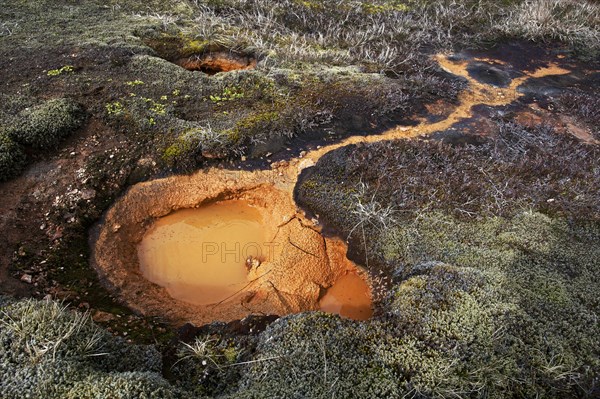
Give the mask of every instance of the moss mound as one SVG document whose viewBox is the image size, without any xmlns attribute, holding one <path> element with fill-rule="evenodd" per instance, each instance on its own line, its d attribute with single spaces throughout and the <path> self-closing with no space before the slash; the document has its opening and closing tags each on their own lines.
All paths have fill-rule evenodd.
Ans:
<svg viewBox="0 0 600 399">
<path fill-rule="evenodd" d="M 21 147 L 16 143 L 6 134 L 0 131 L 0 181 L 4 181 L 16 176 L 23 170 L 26 164 L 26 157 Z"/>
<path fill-rule="evenodd" d="M 55 302 L 41 302 L 32 300 L 3 304 L 0 316 L 0 396 L 4 398 L 88 398 L 112 396 L 122 398 L 167 398 L 175 396 L 175 391 L 161 376 L 162 361 L 159 353 L 153 347 L 130 345 L 94 325 L 86 314 L 69 311 Z"/>
<path fill-rule="evenodd" d="M 61 98 L 46 101 L 39 105 L 23 111 L 17 116 L 14 124 L 10 129 L 11 136 L 19 143 L 41 149 L 57 147 L 61 140 L 69 135 L 81 126 L 85 120 L 85 113 L 79 105 L 70 99 Z"/>
<path fill-rule="evenodd" d="M 395 226 L 386 233 L 369 236 L 376 242 L 384 244 L 388 261 L 394 265 L 395 278 L 386 298 L 380 305 L 380 317 L 367 323 L 358 323 L 319 313 L 295 315 L 280 319 L 261 335 L 254 361 L 244 372 L 236 397 L 399 397 L 480 397 L 482 392 L 489 398 L 522 397 L 576 397 L 590 395 L 600 373 L 599 326 L 596 320 L 600 307 L 595 294 L 595 283 L 600 275 L 598 264 L 599 225 L 576 226 L 536 213 L 523 213 L 512 219 L 496 218 L 478 222 L 462 221 L 437 213 L 430 213 L 413 222 Z"/>
</svg>

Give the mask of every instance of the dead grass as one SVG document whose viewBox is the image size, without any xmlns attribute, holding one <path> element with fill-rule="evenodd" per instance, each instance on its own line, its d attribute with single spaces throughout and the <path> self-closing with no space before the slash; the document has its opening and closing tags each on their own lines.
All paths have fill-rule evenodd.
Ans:
<svg viewBox="0 0 600 399">
<path fill-rule="evenodd" d="M 310 193 L 302 187 L 310 187 L 311 182 L 317 187 L 330 184 L 336 185 L 332 180 L 344 181 L 345 188 L 351 180 L 357 185 L 369 183 L 374 202 L 381 198 L 391 198 L 397 216 L 413 215 L 430 210 L 445 210 L 462 217 L 509 216 L 523 209 L 532 209 L 573 218 L 600 218 L 600 205 L 597 200 L 597 188 L 600 184 L 600 152 L 597 147 L 582 144 L 570 137 L 556 133 L 551 127 L 542 125 L 534 128 L 527 128 L 514 122 L 497 120 L 498 132 L 497 137 L 479 146 L 454 146 L 432 141 L 409 141 L 387 142 L 361 146 L 326 155 L 317 167 L 317 171 L 299 187 L 302 203 L 309 206 L 321 215 L 331 215 L 339 224 L 344 217 L 342 225 L 351 226 L 359 221 L 347 220 L 350 215 L 327 211 L 327 207 L 341 205 L 324 205 L 318 193 Z"/>
<path fill-rule="evenodd" d="M 397 72 L 420 69 L 430 64 L 422 53 L 424 48 L 435 49 L 490 44 L 506 38 L 533 40 L 558 40 L 591 53 L 598 50 L 600 6 L 587 1 L 577 2 L 569 0 L 507 1 L 424 1 L 360 1 L 338 0 L 319 2 L 288 0 L 276 2 L 261 0 L 242 1 L 236 0 L 202 1 L 196 0 L 194 4 L 197 26 L 191 29 L 198 39 L 236 50 L 241 49 L 259 54 L 266 65 L 302 62 L 336 64 L 360 64 L 375 71 L 392 71 Z"/>
</svg>

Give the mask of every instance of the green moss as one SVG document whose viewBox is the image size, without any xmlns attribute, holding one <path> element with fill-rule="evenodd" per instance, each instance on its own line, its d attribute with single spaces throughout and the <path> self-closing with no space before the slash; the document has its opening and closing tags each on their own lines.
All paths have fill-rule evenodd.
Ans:
<svg viewBox="0 0 600 399">
<path fill-rule="evenodd" d="M 173 390 L 169 383 L 155 373 L 133 372 L 127 372 L 125 373 L 111 373 L 103 375 L 93 375 L 76 383 L 64 396 L 65 399 L 89 399 L 115 397 L 135 399 L 139 398 L 152 399 L 167 399 L 180 397 L 180 393 Z"/>
<path fill-rule="evenodd" d="M 236 342 L 225 339 L 216 335 L 204 335 L 196 338 L 193 342 L 187 343 L 180 342 L 177 348 L 177 360 L 171 368 L 171 372 L 178 385 L 197 395 L 221 396 L 225 393 L 234 392 L 236 388 L 236 383 L 240 377 L 240 365 L 235 363 L 241 356 L 242 350 Z M 247 342 L 251 338 L 241 338 Z"/>
<path fill-rule="evenodd" d="M 6 304 L 0 314 L 0 389 L 0 396 L 7 399 L 28 397 L 35 398 L 91 398 L 112 396 L 122 398 L 160 398 L 177 396 L 177 392 L 160 374 L 162 366 L 160 354 L 152 347 L 130 345 L 94 325 L 87 314 L 70 311 L 55 302 L 25 300 Z"/>
<path fill-rule="evenodd" d="M 9 135 L 0 131 L 0 181 L 8 180 L 20 174 L 26 165 L 26 157 L 21 147 L 8 136 Z"/>
<path fill-rule="evenodd" d="M 231 364 L 235 363 L 238 358 L 240 354 L 238 348 L 234 347 L 228 347 L 223 350 L 223 354 L 226 364 Z"/>
<path fill-rule="evenodd" d="M 210 101 L 217 105 L 221 105 L 226 102 L 232 101 L 244 98 L 244 94 L 239 87 L 225 87 L 221 93 L 209 96 Z"/>
<path fill-rule="evenodd" d="M 190 38 L 182 37 L 182 47 L 180 53 L 182 57 L 188 57 L 197 54 L 201 54 L 207 50 L 210 45 L 210 42 L 206 40 L 194 39 Z"/>
<path fill-rule="evenodd" d="M 115 117 L 123 115 L 125 111 L 125 107 L 124 106 L 121 102 L 117 101 L 114 102 L 105 104 L 105 107 L 107 114 L 112 117 Z"/>
<path fill-rule="evenodd" d="M 57 69 L 49 70 L 47 73 L 47 75 L 52 77 L 54 76 L 58 76 L 64 73 L 70 73 L 74 71 L 74 70 L 73 66 L 67 65 Z"/>
<path fill-rule="evenodd" d="M 138 79 L 131 81 L 129 81 L 125 82 L 125 84 L 132 87 L 135 86 L 143 85 L 146 84 L 142 81 Z"/>
<path fill-rule="evenodd" d="M 525 213 L 511 220 L 495 219 L 477 222 L 461 222 L 440 214 L 424 214 L 412 223 L 402 222 L 388 232 L 369 236 L 371 241 L 387 243 L 398 256 L 391 261 L 396 267 L 396 282 L 387 298 L 380 304 L 381 318 L 362 323 L 346 321 L 335 316 L 319 314 L 303 314 L 280 319 L 261 335 L 253 363 L 245 373 L 238 395 L 242 397 L 283 396 L 319 397 L 327 394 L 344 397 L 400 397 L 404 395 L 427 397 L 476 396 L 484 390 L 488 398 L 576 396 L 580 389 L 589 389 L 600 370 L 599 351 L 597 341 L 600 327 L 593 321 L 599 310 L 594 287 L 600 272 L 597 262 L 600 237 L 600 225 L 571 226 L 564 220 L 551 219 L 539 214 Z M 528 241 L 528 248 L 516 250 L 503 240 L 504 231 Z M 559 265 L 569 265 L 569 272 Z"/>
<path fill-rule="evenodd" d="M 266 133 L 279 130 L 277 125 L 281 118 L 279 112 L 270 111 L 252 114 L 241 119 L 237 122 L 233 128 L 229 129 L 225 132 L 232 142 L 239 142 L 244 139 L 249 138 L 256 138 L 262 136 Z"/>
<path fill-rule="evenodd" d="M 197 129 L 192 128 L 185 131 L 177 138 L 175 142 L 168 146 L 163 153 L 162 158 L 167 164 L 172 165 L 185 158 L 191 156 L 193 151 L 197 149 L 200 144 L 200 138 L 203 132 L 202 129 L 196 128 Z"/>
<path fill-rule="evenodd" d="M 500 132 L 505 148 L 499 143 L 493 147 L 448 147 L 443 144 L 411 141 L 341 148 L 324 156 L 314 168 L 307 171 L 296 188 L 296 197 L 325 224 L 345 237 L 360 224 L 365 234 L 355 234 L 350 249 L 358 260 L 367 258 L 370 269 L 383 268 L 393 277 L 392 289 L 376 293 L 383 298 L 379 309 L 384 314 L 380 342 L 371 348 L 396 373 L 397 389 L 404 394 L 428 397 L 475 396 L 484 391 L 487 397 L 573 397 L 591 388 L 600 372 L 599 325 L 596 321 L 600 306 L 595 294 L 600 273 L 600 225 L 597 220 L 597 201 L 587 202 L 596 178 L 593 167 L 585 166 L 597 156 L 596 147 L 585 147 L 569 140 L 556 144 L 560 137 L 542 129 L 526 131 L 513 126 Z M 484 190 L 478 195 L 466 195 L 472 188 L 487 184 L 491 180 L 515 201 L 504 199 L 496 215 L 489 211 L 499 198 Z M 560 210 L 548 208 L 544 190 L 561 180 Z M 479 203 L 486 217 L 466 216 L 455 209 L 467 209 L 472 200 Z M 533 138 L 526 154 L 513 152 L 512 142 L 525 136 Z M 581 167 L 565 169 L 565 157 Z M 461 199 L 451 205 L 453 192 L 460 193 Z M 549 214 L 524 210 L 538 206 Z M 467 184 L 463 189 L 456 189 L 454 184 Z M 483 169 L 488 180 L 479 179 Z M 460 178 L 454 179 L 454 171 L 460 171 Z M 369 322 L 370 329 L 378 322 Z M 575 189 L 579 195 L 568 194 Z"/>
<path fill-rule="evenodd" d="M 46 149 L 58 146 L 61 141 L 81 126 L 85 120 L 85 113 L 79 105 L 70 99 L 61 98 L 46 101 L 39 105 L 23 111 L 17 116 L 15 123 L 10 129 L 10 134 L 17 142 L 37 148 Z"/>
<path fill-rule="evenodd" d="M 245 398 L 282 397 L 354 397 L 358 398 L 375 397 L 398 397 L 399 393 L 396 372 L 375 351 L 375 343 L 384 339 L 385 333 L 378 324 L 368 325 L 343 320 L 336 316 L 320 313 L 313 313 L 290 316 L 280 319 L 269 327 L 261 336 L 254 362 L 248 366 L 240 383 L 240 390 L 230 397 Z"/>
</svg>

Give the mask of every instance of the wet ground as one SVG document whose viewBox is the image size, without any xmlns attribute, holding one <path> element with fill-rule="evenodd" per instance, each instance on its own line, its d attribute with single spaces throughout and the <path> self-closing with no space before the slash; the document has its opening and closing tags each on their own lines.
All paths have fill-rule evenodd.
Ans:
<svg viewBox="0 0 600 399">
<path fill-rule="evenodd" d="M 358 319 L 368 318 L 372 312 L 368 290 L 359 270 L 347 265 L 352 263 L 345 258 L 346 248 L 341 248 L 335 256 L 328 255 L 326 264 L 319 263 L 322 270 L 313 270 L 314 287 L 307 290 L 290 289 L 290 283 L 303 269 L 296 259 L 312 264 L 331 248 L 331 244 L 320 247 L 314 243 L 329 238 L 320 238 L 318 219 L 312 219 L 299 213 L 290 197 L 302 171 L 315 164 L 321 156 L 337 148 L 353 144 L 427 136 L 459 144 L 476 144 L 482 138 L 494 134 L 493 124 L 487 123 L 496 113 L 515 108 L 523 115 L 544 114 L 542 108 L 531 102 L 529 87 L 540 82 L 553 82 L 567 88 L 584 79 L 593 79 L 597 71 L 579 69 L 575 75 L 570 65 L 557 56 L 518 69 L 508 61 L 464 53 L 449 56 L 436 54 L 435 59 L 443 71 L 467 80 L 468 86 L 459 96 L 460 103 L 448 113 L 446 105 L 440 110 L 434 106 L 429 107 L 433 117 L 424 117 L 419 123 L 396 127 L 378 135 L 349 137 L 331 144 L 324 143 L 301 153 L 298 157 L 271 163 L 270 169 L 227 171 L 217 168 L 206 169 L 192 177 L 178 177 L 144 183 L 139 189 L 135 186 L 117 205 L 102 228 L 100 246 L 96 248 L 96 264 L 102 273 L 120 273 L 111 265 L 107 270 L 106 243 L 119 239 L 114 234 L 120 234 L 110 225 L 143 198 L 133 199 L 138 191 L 147 195 L 154 190 L 156 198 L 146 202 L 147 216 L 159 216 L 170 210 L 200 206 L 199 210 L 179 211 L 158 221 L 159 225 L 182 212 L 205 212 L 204 221 L 197 221 L 203 226 L 210 225 L 218 231 L 221 223 L 229 218 L 212 210 L 220 205 L 207 205 L 204 211 L 202 201 L 224 197 L 236 201 L 243 199 L 255 186 L 263 185 L 274 188 L 250 195 L 254 203 L 260 197 L 264 228 L 287 245 L 286 251 L 295 252 L 295 260 L 287 264 L 264 258 L 256 260 L 257 265 L 246 277 L 252 288 L 244 287 L 235 291 L 242 283 L 244 262 L 248 260 L 251 270 L 253 254 L 239 258 L 234 265 L 229 265 L 235 272 L 231 279 L 232 287 L 225 287 L 217 268 L 203 276 L 169 271 L 159 278 L 143 266 L 144 276 L 166 288 L 172 297 L 197 304 L 204 304 L 225 297 L 219 303 L 219 312 L 209 312 L 218 319 L 253 313 L 245 304 L 270 301 L 265 299 L 271 295 L 278 298 L 279 305 L 270 304 L 268 309 L 279 314 L 318 308 Z M 210 281 L 218 280 L 223 291 L 211 298 L 192 299 L 194 290 L 192 280 L 198 281 L 206 278 Z M 316 238 L 297 238 L 294 231 L 281 232 L 281 226 L 288 226 L 292 220 Z M 154 300 L 150 310 L 144 306 L 144 300 L 136 298 L 136 308 L 151 315 L 162 307 Z M 191 194 L 188 187 L 191 182 L 202 180 L 201 195 Z M 237 235 L 234 228 L 214 233 L 225 241 Z M 242 309 L 230 314 L 230 310 L 224 302 L 235 304 L 243 304 Z M 582 136 L 586 127 L 579 127 L 577 131 L 566 129 L 564 133 Z M 279 276 L 277 284 L 264 276 L 264 272 L 275 273 Z M 170 192 L 170 200 L 161 202 L 159 193 L 166 190 Z M 265 282 L 272 289 L 271 293 L 256 287 Z M 260 236 L 259 227 L 253 226 L 250 236 Z M 137 240 L 134 236 L 140 234 L 139 228 L 134 235 L 122 236 L 126 240 Z M 142 250 L 139 255 L 142 264 L 146 263 L 147 254 Z M 135 268 L 136 260 L 131 258 L 125 269 Z M 239 244 L 246 243 L 252 237 L 238 237 Z M 168 306 L 186 307 L 184 302 L 173 302 Z M 535 91 L 540 96 L 548 95 L 544 89 Z M 159 259 L 165 255 L 154 252 L 152 258 Z M 231 217 L 239 219 L 238 211 L 232 210 Z M 121 293 L 127 284 L 118 283 Z M 185 199 L 171 200 L 180 195 L 185 195 Z M 153 227 L 145 237 L 153 237 Z M 191 247 L 185 237 L 183 247 Z M 334 279 L 330 275 L 332 268 L 336 270 Z M 180 282 L 174 283 L 173 273 Z M 188 265 L 182 269 L 194 269 Z"/>
<path fill-rule="evenodd" d="M 597 142 L 598 132 L 575 115 L 567 114 L 553 107 L 552 99 L 559 94 L 576 92 L 593 93 L 599 82 L 599 72 L 596 64 L 576 61 L 555 50 L 521 45 L 509 45 L 487 52 L 465 52 L 448 56 L 435 56 L 441 70 L 465 80 L 469 84 L 459 97 L 459 104 L 427 104 L 427 114 L 410 123 L 398 125 L 379 134 L 345 137 L 322 135 L 314 140 L 308 136 L 288 144 L 290 149 L 259 160 L 224 165 L 229 171 L 215 167 L 200 171 L 192 180 L 199 181 L 204 193 L 201 197 L 191 196 L 189 201 L 174 200 L 169 193 L 173 187 L 181 187 L 188 177 L 174 177 L 165 182 L 148 182 L 129 190 L 122 201 L 127 202 L 127 196 L 139 190 L 153 190 L 156 185 L 166 184 L 152 201 L 152 206 L 142 207 L 143 215 L 136 212 L 135 222 L 140 226 L 130 244 L 109 247 L 116 255 L 126 253 L 116 265 L 125 271 L 138 265 L 134 255 L 145 231 L 159 218 L 170 214 L 173 210 L 190 208 L 224 198 L 236 200 L 262 185 L 276 188 L 281 194 L 263 193 L 251 199 L 270 214 L 267 222 L 275 232 L 290 228 L 281 238 L 295 258 L 289 261 L 304 264 L 314 263 L 314 253 L 302 243 L 321 241 L 316 250 L 325 253 L 338 246 L 334 254 L 324 255 L 321 260 L 336 258 L 342 266 L 319 284 L 306 286 L 303 294 L 311 298 L 310 307 L 300 303 L 286 304 L 277 285 L 286 280 L 283 273 L 272 279 L 254 273 L 249 279 L 265 283 L 261 289 L 250 288 L 234 298 L 239 311 L 226 316 L 230 320 L 259 310 L 254 305 L 277 297 L 277 305 L 259 311 L 280 313 L 318 307 L 325 302 L 324 292 L 336 292 L 331 288 L 350 268 L 344 246 L 337 241 L 326 242 L 319 232 L 328 229 L 318 223 L 317 215 L 304 216 L 294 205 L 292 193 L 301 172 L 309 168 L 325 153 L 346 145 L 424 136 L 457 144 L 476 144 L 484 137 L 494 135 L 494 126 L 488 121 L 498 115 L 510 115 L 525 124 L 550 123 L 561 131 L 585 142 Z M 71 218 L 48 221 L 56 206 L 71 202 L 82 208 L 84 203 L 105 208 L 102 192 L 84 192 L 73 187 L 73 180 L 88 158 L 99 152 L 109 152 L 116 172 L 107 185 L 125 185 L 130 169 L 120 169 L 119 158 L 124 139 L 92 119 L 85 131 L 69 140 L 57 156 L 40 160 L 20 177 L 1 185 L 4 198 L 1 209 L 0 227 L 6 238 L 1 260 L 0 277 L 4 291 L 11 294 L 46 296 L 80 301 L 84 307 L 95 301 L 93 296 L 82 295 L 47 279 L 42 262 L 47 249 L 33 243 L 49 242 L 59 246 Z M 193 319 L 185 315 L 193 313 L 177 308 L 186 306 L 184 302 L 167 300 L 157 284 L 147 294 L 141 289 L 147 286 L 138 282 L 131 283 L 126 277 L 113 279 L 100 267 L 98 271 L 104 286 L 103 297 L 113 296 L 115 300 L 144 315 L 172 315 L 175 323 Z M 121 211 L 115 219 L 105 218 L 97 229 L 110 229 L 106 237 L 131 237 L 125 228 L 119 229 L 115 220 L 124 219 L 122 215 L 143 202 L 143 195 Z M 74 256 L 79 272 L 69 274 L 90 284 L 90 291 L 101 292 L 101 287 L 89 276 L 86 248 Z M 214 320 L 228 313 L 220 310 L 206 314 Z M 286 205 L 278 211 L 271 211 L 283 195 Z M 96 221 L 100 215 L 94 210 L 87 217 Z M 189 196 L 190 189 L 186 188 L 174 195 Z M 17 270 L 9 268 L 16 257 L 20 266 Z M 152 160 L 139 159 L 141 169 Z M 139 271 L 132 279 L 144 278 Z M 293 239 L 300 233 L 300 245 Z M 166 199 L 166 204 L 158 206 L 158 201 Z M 207 322 L 205 317 L 195 322 Z"/>
</svg>

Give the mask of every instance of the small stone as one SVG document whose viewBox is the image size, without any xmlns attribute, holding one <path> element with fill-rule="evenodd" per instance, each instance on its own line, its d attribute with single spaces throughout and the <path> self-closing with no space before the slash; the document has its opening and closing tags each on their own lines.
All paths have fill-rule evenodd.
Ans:
<svg viewBox="0 0 600 399">
<path fill-rule="evenodd" d="M 260 260 L 252 256 L 249 256 L 246 260 L 246 267 L 249 272 L 251 269 L 255 269 L 259 267 L 261 263 Z"/>
<path fill-rule="evenodd" d="M 96 322 L 109 322 L 114 320 L 117 318 L 113 314 L 99 310 L 96 310 L 92 316 L 92 319 Z"/>
<path fill-rule="evenodd" d="M 137 161 L 137 165 L 143 167 L 148 167 L 152 165 L 153 161 L 151 158 L 142 158 Z"/>
<path fill-rule="evenodd" d="M 309 159 L 305 159 L 298 164 L 298 169 L 301 170 L 314 166 L 314 161 L 313 161 Z"/>
<path fill-rule="evenodd" d="M 116 233 L 120 230 L 121 226 L 120 224 L 114 224 L 111 229 L 113 233 Z"/>
<path fill-rule="evenodd" d="M 95 197 L 96 195 L 96 191 L 92 189 L 84 189 L 81 193 L 81 198 L 84 200 L 89 200 Z"/>
<path fill-rule="evenodd" d="M 28 284 L 32 284 L 33 280 L 33 277 L 29 274 L 23 274 L 20 279 L 22 281 Z"/>
</svg>

